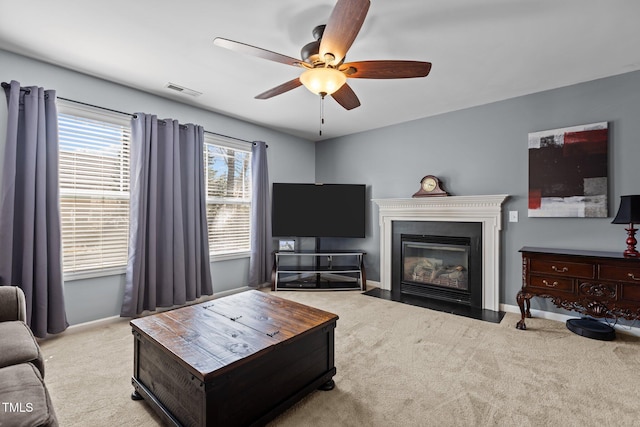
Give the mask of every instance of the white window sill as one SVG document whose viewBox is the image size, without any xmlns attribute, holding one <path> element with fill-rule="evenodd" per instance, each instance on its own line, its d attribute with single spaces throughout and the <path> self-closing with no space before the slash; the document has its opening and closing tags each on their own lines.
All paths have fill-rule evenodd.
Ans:
<svg viewBox="0 0 640 427">
<path fill-rule="evenodd" d="M 245 258 L 249 258 L 250 256 L 250 251 L 244 251 L 242 252 L 237 252 L 221 254 L 212 255 L 210 258 L 210 262 L 224 261 Z"/>
<path fill-rule="evenodd" d="M 94 270 L 81 272 L 77 272 L 65 273 L 63 276 L 63 281 L 68 282 L 77 280 L 88 279 L 107 276 L 123 275 L 127 272 L 125 267 L 117 267 L 117 268 Z"/>
<path fill-rule="evenodd" d="M 122 275 L 126 274 L 126 267 L 119 267 L 117 268 L 79 272 L 65 273 L 63 276 L 63 281 L 65 282 L 109 276 Z M 216 262 L 223 261 L 246 258 L 250 257 L 250 251 L 244 251 L 242 252 L 238 252 L 214 255 L 210 257 L 210 262 Z"/>
</svg>

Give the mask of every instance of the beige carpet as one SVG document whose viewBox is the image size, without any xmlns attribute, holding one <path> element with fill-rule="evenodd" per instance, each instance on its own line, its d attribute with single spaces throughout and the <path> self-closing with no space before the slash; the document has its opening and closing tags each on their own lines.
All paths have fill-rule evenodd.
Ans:
<svg viewBox="0 0 640 427">
<path fill-rule="evenodd" d="M 333 312 L 340 316 L 336 331 L 336 388 L 331 391 L 316 391 L 272 422 L 271 426 L 550 426 L 637 426 L 640 422 L 640 339 L 619 333 L 616 341 L 604 342 L 580 337 L 567 330 L 564 323 L 534 318 L 527 320 L 528 331 L 515 330 L 517 315 L 507 313 L 501 324 L 494 324 L 365 296 L 357 292 L 280 292 L 276 295 Z M 46 361 L 46 380 L 61 426 L 158 426 L 158 420 L 144 402 L 130 400 L 133 340 L 127 320 L 105 326 L 68 333 L 41 343 Z"/>
</svg>

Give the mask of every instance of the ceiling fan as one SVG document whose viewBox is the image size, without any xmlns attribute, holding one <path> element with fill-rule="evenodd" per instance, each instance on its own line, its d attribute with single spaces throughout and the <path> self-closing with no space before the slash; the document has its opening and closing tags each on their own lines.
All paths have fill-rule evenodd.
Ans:
<svg viewBox="0 0 640 427">
<path fill-rule="evenodd" d="M 218 37 L 214 39 L 214 44 L 230 50 L 305 69 L 300 77 L 279 85 L 256 96 L 255 99 L 267 99 L 279 95 L 303 85 L 312 92 L 323 97 L 330 95 L 345 109 L 350 110 L 361 105 L 357 96 L 346 82 L 347 78 L 390 79 L 424 77 L 429 74 L 432 64 L 428 62 L 397 60 L 375 60 L 344 63 L 345 57 L 362 26 L 370 5 L 370 0 L 338 0 L 326 24 L 315 27 L 313 31 L 314 41 L 304 46 L 301 51 L 301 60 L 250 45 Z"/>
</svg>

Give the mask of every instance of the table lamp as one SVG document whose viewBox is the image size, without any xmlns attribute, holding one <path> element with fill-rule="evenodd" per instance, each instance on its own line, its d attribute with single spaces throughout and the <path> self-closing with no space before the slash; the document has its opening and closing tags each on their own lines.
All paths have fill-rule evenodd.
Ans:
<svg viewBox="0 0 640 427">
<path fill-rule="evenodd" d="M 626 229 L 628 236 L 626 240 L 627 248 L 623 253 L 625 257 L 639 257 L 640 253 L 636 249 L 637 240 L 636 240 L 635 236 L 637 229 L 634 228 L 634 223 L 640 223 L 640 195 L 626 195 L 621 197 L 619 208 L 616 216 L 612 222 L 614 224 L 627 224 L 630 226 Z"/>
</svg>

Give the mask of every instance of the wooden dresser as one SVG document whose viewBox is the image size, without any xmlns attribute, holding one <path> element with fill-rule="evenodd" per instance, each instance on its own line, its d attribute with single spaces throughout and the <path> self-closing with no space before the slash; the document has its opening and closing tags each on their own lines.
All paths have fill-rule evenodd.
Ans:
<svg viewBox="0 0 640 427">
<path fill-rule="evenodd" d="M 522 317 L 515 327 L 526 330 L 525 317 L 530 317 L 530 299 L 535 296 L 551 299 L 556 306 L 568 310 L 572 310 L 598 318 L 622 318 L 630 320 L 640 318 L 640 258 L 625 258 L 622 252 L 609 252 L 523 247 L 520 251 L 522 255 L 522 274 L 523 286 L 516 296 Z"/>
</svg>

